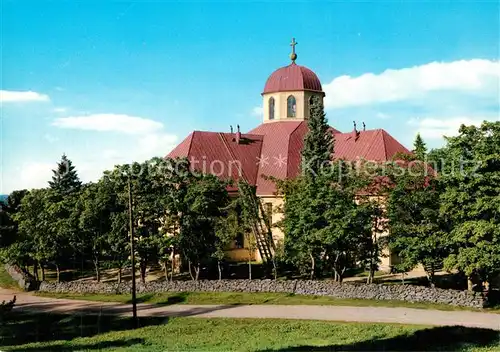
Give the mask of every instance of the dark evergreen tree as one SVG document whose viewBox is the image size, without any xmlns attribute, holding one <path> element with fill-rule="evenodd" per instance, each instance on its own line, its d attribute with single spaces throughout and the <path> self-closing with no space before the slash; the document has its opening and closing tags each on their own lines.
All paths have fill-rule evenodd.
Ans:
<svg viewBox="0 0 500 352">
<path fill-rule="evenodd" d="M 322 167 L 325 163 L 330 161 L 334 146 L 334 137 L 330 130 L 325 114 L 323 105 L 319 97 L 315 96 L 312 98 L 310 110 L 310 116 L 307 122 L 309 130 L 304 139 L 304 146 L 302 152 L 302 170 L 303 174 L 313 176 L 318 175 Z"/>
<path fill-rule="evenodd" d="M 5 200 L 5 202 L 0 202 L 0 247 L 4 247 L 9 245 L 16 241 L 17 237 L 18 230 L 16 221 L 14 219 L 15 214 L 19 212 L 22 199 L 28 193 L 27 190 L 21 190 L 17 191 L 13 191 Z"/>
<path fill-rule="evenodd" d="M 67 158 L 67 156 L 63 153 L 61 160 L 57 165 L 57 169 L 53 170 L 52 181 L 49 181 L 50 188 L 63 195 L 69 194 L 80 189 L 81 183 L 75 168 L 71 160 Z"/>
<path fill-rule="evenodd" d="M 413 152 L 418 160 L 424 160 L 427 154 L 427 149 L 426 145 L 421 136 L 419 132 L 415 139 L 414 144 L 414 148 Z"/>
</svg>

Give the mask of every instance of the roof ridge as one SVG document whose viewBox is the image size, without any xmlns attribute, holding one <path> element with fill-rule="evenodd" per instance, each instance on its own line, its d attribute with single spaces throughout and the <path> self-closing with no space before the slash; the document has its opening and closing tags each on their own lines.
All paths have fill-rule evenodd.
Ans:
<svg viewBox="0 0 500 352">
<path fill-rule="evenodd" d="M 198 131 L 194 131 L 191 133 L 191 137 L 188 149 L 188 151 L 187 155 L 189 156 L 191 152 L 191 149 L 193 144 L 194 134 Z"/>
<path fill-rule="evenodd" d="M 385 130 L 384 130 L 380 128 L 378 131 L 382 136 L 383 147 L 384 153 L 384 159 L 387 160 L 388 160 L 388 154 L 387 149 L 386 140 L 385 136 L 386 134 Z"/>
<path fill-rule="evenodd" d="M 302 124 L 306 122 L 307 121 L 303 120 L 298 123 L 296 127 L 292 130 L 290 134 L 288 134 L 287 145 L 287 156 L 286 154 L 287 159 L 286 172 L 286 177 L 290 176 L 289 175 L 289 161 L 288 159 L 290 155 L 290 151 L 291 145 L 290 140 L 292 136 Z"/>
<path fill-rule="evenodd" d="M 228 143 L 224 137 L 224 135 L 222 132 L 218 132 L 218 134 L 227 150 L 233 160 L 238 160 L 234 154 Z M 241 167 L 241 163 L 238 167 L 238 168 L 246 182 L 250 182 L 249 181 L 242 166 Z"/>
</svg>

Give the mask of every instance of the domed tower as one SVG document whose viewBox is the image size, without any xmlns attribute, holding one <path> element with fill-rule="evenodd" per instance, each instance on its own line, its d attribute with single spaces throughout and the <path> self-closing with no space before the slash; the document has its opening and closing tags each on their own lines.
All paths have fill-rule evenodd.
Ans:
<svg viewBox="0 0 500 352">
<path fill-rule="evenodd" d="M 264 123 L 278 121 L 285 121 L 290 120 L 294 121 L 307 119 L 309 116 L 309 110 L 312 97 L 317 95 L 323 102 L 324 93 L 319 79 L 314 72 L 307 68 L 296 64 L 297 55 L 294 50 L 297 44 L 294 37 L 291 42 L 292 50 L 290 57 L 292 63 L 273 72 L 267 80 L 262 94 L 263 98 Z"/>
</svg>

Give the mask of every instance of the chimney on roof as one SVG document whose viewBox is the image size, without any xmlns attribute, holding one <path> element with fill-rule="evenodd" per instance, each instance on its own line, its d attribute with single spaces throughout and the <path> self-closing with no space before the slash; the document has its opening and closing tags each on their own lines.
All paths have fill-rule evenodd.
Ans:
<svg viewBox="0 0 500 352">
<path fill-rule="evenodd" d="M 355 140 L 357 140 L 358 137 L 360 133 L 357 129 L 357 125 L 355 120 L 354 122 L 353 120 L 354 128 L 352 133 Z"/>
<path fill-rule="evenodd" d="M 366 131 L 366 127 L 365 122 L 362 122 L 363 127 L 363 131 Z"/>
<path fill-rule="evenodd" d="M 233 127 L 234 126 L 230 125 L 230 132 L 232 135 L 233 131 Z"/>
<path fill-rule="evenodd" d="M 236 139 L 235 139 L 237 144 L 240 144 L 241 138 L 240 126 L 238 124 L 237 126 Z"/>
</svg>

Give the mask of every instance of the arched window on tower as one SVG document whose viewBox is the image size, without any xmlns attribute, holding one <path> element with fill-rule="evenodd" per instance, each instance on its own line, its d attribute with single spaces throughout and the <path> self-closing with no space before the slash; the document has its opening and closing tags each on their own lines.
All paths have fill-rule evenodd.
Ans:
<svg viewBox="0 0 500 352">
<path fill-rule="evenodd" d="M 308 100 L 308 106 L 307 111 L 308 109 L 308 115 L 310 118 L 311 112 L 311 108 L 313 104 L 314 101 L 313 96 L 310 96 Z"/>
<path fill-rule="evenodd" d="M 268 105 L 269 111 L 269 120 L 273 120 L 274 119 L 275 105 L 275 100 L 272 96 L 269 100 L 269 107 Z"/>
<path fill-rule="evenodd" d="M 287 117 L 296 117 L 296 100 L 294 96 L 292 95 L 290 95 L 287 99 Z"/>
</svg>

